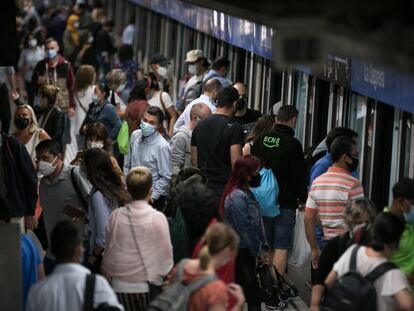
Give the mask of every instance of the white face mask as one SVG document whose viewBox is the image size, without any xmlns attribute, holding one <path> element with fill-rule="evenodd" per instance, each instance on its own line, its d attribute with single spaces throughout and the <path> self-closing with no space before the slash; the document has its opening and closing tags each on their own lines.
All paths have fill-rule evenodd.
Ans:
<svg viewBox="0 0 414 311">
<path fill-rule="evenodd" d="M 196 65 L 194 64 L 192 64 L 188 66 L 188 72 L 192 75 L 196 75 L 197 71 Z"/>
<path fill-rule="evenodd" d="M 124 89 L 126 85 L 124 82 L 123 84 L 119 85 L 118 89 L 117 87 L 117 92 L 122 92 Z"/>
<path fill-rule="evenodd" d="M 29 45 L 29 47 L 33 48 L 37 46 L 37 39 L 30 39 L 28 43 Z"/>
<path fill-rule="evenodd" d="M 167 68 L 165 67 L 159 66 L 157 70 L 157 72 L 160 76 L 165 78 L 167 75 Z"/>
<path fill-rule="evenodd" d="M 55 171 L 56 167 L 56 163 L 55 165 L 52 164 L 56 161 L 57 157 L 55 157 L 52 162 L 48 162 L 40 160 L 38 163 L 38 169 L 39 173 L 45 176 L 47 176 L 51 174 Z"/>
<path fill-rule="evenodd" d="M 104 147 L 104 143 L 101 141 L 91 141 L 87 142 L 87 145 L 88 149 L 93 148 L 97 148 L 102 149 Z"/>
</svg>

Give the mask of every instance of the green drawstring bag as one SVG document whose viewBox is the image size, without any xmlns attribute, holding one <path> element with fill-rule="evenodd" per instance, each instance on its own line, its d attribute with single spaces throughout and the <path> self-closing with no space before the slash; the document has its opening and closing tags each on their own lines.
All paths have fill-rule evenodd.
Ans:
<svg viewBox="0 0 414 311">
<path fill-rule="evenodd" d="M 122 155 L 126 155 L 128 151 L 129 143 L 129 130 L 128 125 L 126 121 L 124 121 L 121 127 L 117 137 L 117 141 L 119 150 Z"/>
</svg>

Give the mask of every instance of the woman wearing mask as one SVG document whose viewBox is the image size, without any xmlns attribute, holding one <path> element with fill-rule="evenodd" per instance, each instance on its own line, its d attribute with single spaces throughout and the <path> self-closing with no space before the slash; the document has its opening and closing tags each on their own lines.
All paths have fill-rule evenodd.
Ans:
<svg viewBox="0 0 414 311">
<path fill-rule="evenodd" d="M 233 258 L 238 249 L 239 239 L 236 232 L 230 227 L 222 223 L 216 223 L 208 228 L 205 233 L 204 238 L 205 243 L 200 252 L 197 259 L 193 259 L 181 261 L 175 268 L 172 273 L 170 280 L 172 283 L 178 276 L 178 271 L 182 271 L 181 278 L 185 284 L 189 284 L 209 275 L 216 275 L 215 272 Z M 208 283 L 194 292 L 191 296 L 188 309 L 190 311 L 206 311 L 210 310 L 221 311 L 227 310 L 228 298 L 230 294 L 236 298 L 236 302 L 231 311 L 243 310 L 244 296 L 239 285 L 232 283 L 228 285 L 218 279 Z"/>
<path fill-rule="evenodd" d="M 343 235 L 335 237 L 328 241 L 323 249 L 319 261 L 318 269 L 312 274 L 312 281 L 313 285 L 312 289 L 311 310 L 319 310 L 321 299 L 325 291 L 324 282 L 329 273 L 332 269 L 335 263 L 342 255 L 348 247 L 355 243 L 366 245 L 368 241 L 367 224 L 371 224 L 376 215 L 376 209 L 374 203 L 367 199 L 358 199 L 346 208 L 344 212 L 344 220 L 349 230 L 348 232 Z"/>
<path fill-rule="evenodd" d="M 21 90 L 25 89 L 27 94 L 28 101 L 29 103 L 33 102 L 35 94 L 32 86 L 31 81 L 33 73 L 33 69 L 37 63 L 45 58 L 45 53 L 43 48 L 39 45 L 37 40 L 34 35 L 29 33 L 26 36 L 23 43 L 23 49 L 19 57 L 18 66 L 19 73 L 21 81 Z"/>
<path fill-rule="evenodd" d="M 12 134 L 23 144 L 24 144 L 34 164 L 36 159 L 36 154 L 35 149 L 38 143 L 45 140 L 50 139 L 50 137 L 43 129 L 39 127 L 35 114 L 32 107 L 28 105 L 21 105 L 16 108 L 14 120 L 15 125 L 16 129 Z"/>
<path fill-rule="evenodd" d="M 165 118 L 163 126 L 168 136 L 172 138 L 175 123 L 178 117 L 178 115 L 173 102 L 169 94 L 166 92 L 160 90 L 156 75 L 152 72 L 150 72 L 145 75 L 151 81 L 150 87 L 150 91 L 148 103 L 151 106 L 155 106 L 161 109 L 164 114 Z"/>
<path fill-rule="evenodd" d="M 89 110 L 81 127 L 81 132 L 85 131 L 85 126 L 91 123 L 98 122 L 103 124 L 107 130 L 110 138 L 112 142 L 115 141 L 121 126 L 121 121 L 116 111 L 116 108 L 111 104 L 110 104 L 108 99 L 110 94 L 110 90 L 101 84 L 96 84 L 94 90 L 94 94 L 92 97 L 93 104 L 89 106 Z"/>
<path fill-rule="evenodd" d="M 67 59 L 71 59 L 72 55 L 79 43 L 79 16 L 74 14 L 73 14 L 68 18 L 67 23 L 63 38 L 64 48 L 64 57 Z"/>
<path fill-rule="evenodd" d="M 109 100 L 111 104 L 115 107 L 118 114 L 121 118 L 124 116 L 126 105 L 119 95 L 122 93 L 126 86 L 126 81 L 127 77 L 125 73 L 120 69 L 112 69 L 106 76 L 106 82 L 109 89 Z"/>
<path fill-rule="evenodd" d="M 237 283 L 241 285 L 246 296 L 249 311 L 254 310 L 261 310 L 261 293 L 258 285 L 256 281 L 256 261 L 259 256 L 261 260 L 268 260 L 268 245 L 264 233 L 264 229 L 261 215 L 259 205 L 249 187 L 257 187 L 260 185 L 261 177 L 259 173 L 260 165 L 260 160 L 253 156 L 244 156 L 236 161 L 234 165 L 228 182 L 223 194 L 221 205 L 224 209 L 224 221 L 236 230 L 240 237 L 240 243 L 238 253 L 236 259 L 236 269 L 235 274 Z"/>
<path fill-rule="evenodd" d="M 150 292 L 147 281 L 160 288 L 163 283 L 163 279 L 170 271 L 173 265 L 173 257 L 168 224 L 166 217 L 163 213 L 157 211 L 150 205 L 152 186 L 152 175 L 147 167 L 135 167 L 127 174 L 127 187 L 133 201 L 125 206 L 113 211 L 109 219 L 107 229 L 107 242 L 103 262 L 103 269 L 104 273 L 111 283 L 120 301 L 127 311 L 144 310 L 155 292 Z"/>
<path fill-rule="evenodd" d="M 105 229 L 110 215 L 113 210 L 129 202 L 130 196 L 124 187 L 124 184 L 121 178 L 114 169 L 108 153 L 99 148 L 92 148 L 85 151 L 83 158 L 88 178 L 93 187 L 90 196 L 90 202 L 88 208 L 89 229 L 90 233 L 89 246 L 89 255 L 88 262 L 93 272 L 99 272 L 102 258 L 102 254 L 104 250 L 106 241 L 106 233 Z"/>
<path fill-rule="evenodd" d="M 273 127 L 274 123 L 274 118 L 270 116 L 266 115 L 262 115 L 257 121 L 252 130 L 246 138 L 246 142 L 242 150 L 244 156 L 245 155 L 250 155 L 251 153 L 251 147 L 253 144 L 255 139 L 258 137 L 271 131 Z"/>
<path fill-rule="evenodd" d="M 325 281 L 325 285 L 328 291 L 333 285 L 335 281 L 343 276 L 350 271 L 350 261 L 353 256 L 356 261 L 356 271 L 365 276 L 383 263 L 387 262 L 398 248 L 399 242 L 404 229 L 404 222 L 397 216 L 390 213 L 381 213 L 374 220 L 371 230 L 371 238 L 369 246 L 364 246 L 354 245 L 349 248 L 334 265 L 332 270 L 329 274 Z M 414 310 L 414 302 L 406 276 L 398 269 L 391 269 L 386 272 L 380 277 L 373 282 L 377 295 L 377 301 L 376 305 L 378 311 L 399 310 Z"/>
<path fill-rule="evenodd" d="M 61 142 L 65 128 L 66 117 L 64 112 L 56 105 L 57 95 L 59 90 L 56 86 L 50 85 L 42 85 L 39 90 L 40 100 L 39 121 L 40 127 L 44 129 L 49 135 L 52 139 Z"/>
<path fill-rule="evenodd" d="M 92 123 L 87 125 L 85 131 L 85 144 L 83 150 L 78 152 L 75 158 L 70 164 L 77 165 L 82 165 L 83 161 L 83 155 L 86 150 L 93 148 L 99 148 L 105 150 L 108 154 L 112 163 L 113 167 L 115 171 L 121 178 L 124 182 L 124 176 L 120 168 L 116 159 L 112 153 L 112 146 L 111 142 L 108 138 L 108 133 L 104 125 L 100 123 Z"/>
</svg>

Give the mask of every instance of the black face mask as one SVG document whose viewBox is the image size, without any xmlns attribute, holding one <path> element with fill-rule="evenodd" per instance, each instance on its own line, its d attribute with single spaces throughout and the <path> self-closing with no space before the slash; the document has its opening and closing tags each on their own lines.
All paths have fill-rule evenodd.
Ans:
<svg viewBox="0 0 414 311">
<path fill-rule="evenodd" d="M 29 126 L 30 120 L 29 118 L 19 117 L 15 119 L 15 124 L 18 129 L 23 129 L 27 128 L 28 124 Z"/>
<path fill-rule="evenodd" d="M 259 174 L 257 175 L 251 176 L 250 185 L 253 188 L 259 187 L 261 183 L 261 175 Z"/>
<path fill-rule="evenodd" d="M 241 111 L 245 108 L 246 104 L 246 102 L 244 98 L 239 98 L 236 103 L 236 109 L 237 111 Z"/>
<path fill-rule="evenodd" d="M 359 159 L 357 158 L 351 157 L 353 156 L 347 155 L 352 159 L 352 163 L 350 163 L 346 162 L 347 167 L 348 165 L 348 169 L 351 173 L 355 171 L 356 171 L 357 168 L 359 164 Z"/>
</svg>

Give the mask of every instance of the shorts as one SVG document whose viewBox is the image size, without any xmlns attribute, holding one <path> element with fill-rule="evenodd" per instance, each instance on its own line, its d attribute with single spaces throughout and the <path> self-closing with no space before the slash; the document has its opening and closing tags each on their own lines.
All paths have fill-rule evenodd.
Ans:
<svg viewBox="0 0 414 311">
<path fill-rule="evenodd" d="M 296 220 L 296 209 L 286 209 L 280 208 L 280 214 L 275 217 L 263 217 L 263 221 L 265 230 L 266 237 L 269 245 L 271 249 L 285 249 L 289 250 L 292 248 L 294 235 L 294 231 Z"/>
</svg>

